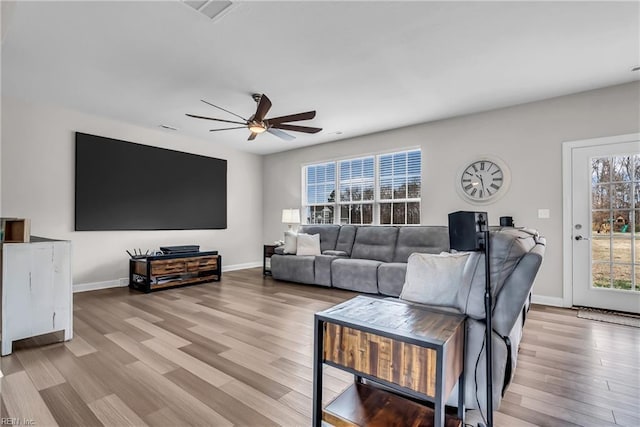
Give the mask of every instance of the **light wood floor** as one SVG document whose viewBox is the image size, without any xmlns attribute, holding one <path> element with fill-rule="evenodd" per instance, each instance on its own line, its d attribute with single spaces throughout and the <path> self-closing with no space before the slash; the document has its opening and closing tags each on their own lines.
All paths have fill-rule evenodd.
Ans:
<svg viewBox="0 0 640 427">
<path fill-rule="evenodd" d="M 14 343 L 14 354 L 1 358 L 1 425 L 18 419 L 24 426 L 30 420 L 38 426 L 148 425 L 153 426 L 195 425 L 218 426 L 310 426 L 312 382 L 312 314 L 354 296 L 351 292 L 284 283 L 262 278 L 261 268 L 225 273 L 222 282 L 144 294 L 121 288 L 74 294 L 74 338 L 71 342 L 43 345 L 43 339 Z M 516 375 L 494 419 L 497 426 L 640 425 L 640 329 L 580 319 L 570 310 L 536 306 L 530 311 L 518 361 Z M 350 376 L 336 369 L 325 369 L 325 398 L 330 400 L 353 380 Z"/>
</svg>

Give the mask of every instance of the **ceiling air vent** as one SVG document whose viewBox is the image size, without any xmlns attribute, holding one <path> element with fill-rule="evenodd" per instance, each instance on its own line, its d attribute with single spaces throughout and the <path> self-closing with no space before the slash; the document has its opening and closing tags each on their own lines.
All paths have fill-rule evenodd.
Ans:
<svg viewBox="0 0 640 427">
<path fill-rule="evenodd" d="M 231 1 L 221 0 L 182 0 L 185 4 L 204 15 L 211 19 L 217 18 L 222 16 L 231 9 L 232 3 Z"/>
</svg>

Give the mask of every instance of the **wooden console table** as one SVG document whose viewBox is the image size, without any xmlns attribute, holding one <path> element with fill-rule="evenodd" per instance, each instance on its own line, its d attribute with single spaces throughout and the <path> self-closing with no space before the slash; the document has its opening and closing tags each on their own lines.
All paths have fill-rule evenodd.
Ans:
<svg viewBox="0 0 640 427">
<path fill-rule="evenodd" d="M 414 418 L 405 420 L 407 425 L 445 425 L 445 400 L 458 382 L 458 418 L 446 416 L 446 426 L 461 425 L 464 419 L 464 360 L 465 316 L 430 310 L 422 307 L 388 299 L 381 299 L 364 296 L 357 297 L 324 311 L 315 314 L 313 421 L 314 427 L 320 427 L 323 420 L 334 425 L 362 426 L 373 419 L 388 420 L 380 425 L 385 425 L 399 413 L 413 414 Z M 322 411 L 322 371 L 324 363 L 355 374 L 356 382 Z M 363 378 L 379 384 L 399 395 L 435 403 L 433 409 L 387 392 L 381 388 L 361 384 Z M 366 402 L 376 401 L 385 403 L 366 406 Z M 402 403 L 404 410 L 397 410 Z M 406 425 L 401 422 L 392 425 Z M 411 406 L 411 411 L 405 410 Z"/>
<path fill-rule="evenodd" d="M 202 283 L 221 280 L 222 271 L 221 256 L 215 251 L 208 252 L 188 253 L 166 255 L 159 255 L 140 258 L 134 258 L 130 260 L 129 277 L 129 287 L 147 292 L 154 290 L 183 285 Z"/>
</svg>

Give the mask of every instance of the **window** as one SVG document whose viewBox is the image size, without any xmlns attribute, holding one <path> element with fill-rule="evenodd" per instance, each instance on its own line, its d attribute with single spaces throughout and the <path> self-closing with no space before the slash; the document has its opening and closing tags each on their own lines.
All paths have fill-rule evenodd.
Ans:
<svg viewBox="0 0 640 427">
<path fill-rule="evenodd" d="M 373 224 L 373 205 L 375 198 L 375 186 L 374 157 L 368 157 L 366 158 L 346 160 L 338 162 L 340 173 L 339 177 L 340 187 L 340 224 Z"/>
<path fill-rule="evenodd" d="M 410 151 L 379 156 L 379 178 L 380 200 L 380 224 L 420 224 L 421 160 L 421 151 Z"/>
<path fill-rule="evenodd" d="M 328 163 L 306 166 L 306 175 L 306 221 L 307 224 L 330 224 L 334 222 L 336 183 L 335 163 Z"/>
<path fill-rule="evenodd" d="M 333 223 L 348 224 L 420 224 L 421 178 L 421 150 L 412 150 L 400 152 L 310 165 L 303 167 L 304 184 L 303 197 L 306 214 L 306 223 L 311 224 Z M 336 198 L 336 188 L 339 192 Z"/>
</svg>

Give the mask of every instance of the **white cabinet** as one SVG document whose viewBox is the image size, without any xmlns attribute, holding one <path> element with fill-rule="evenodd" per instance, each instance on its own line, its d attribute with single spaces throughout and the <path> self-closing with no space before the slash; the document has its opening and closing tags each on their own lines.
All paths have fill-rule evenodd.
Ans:
<svg viewBox="0 0 640 427">
<path fill-rule="evenodd" d="M 2 309 L 1 352 L 2 356 L 12 353 L 12 341 L 64 330 L 64 341 L 71 339 L 73 333 L 72 324 L 73 320 L 71 266 L 71 242 L 34 238 L 31 243 L 6 243 L 2 245 Z"/>
</svg>

